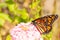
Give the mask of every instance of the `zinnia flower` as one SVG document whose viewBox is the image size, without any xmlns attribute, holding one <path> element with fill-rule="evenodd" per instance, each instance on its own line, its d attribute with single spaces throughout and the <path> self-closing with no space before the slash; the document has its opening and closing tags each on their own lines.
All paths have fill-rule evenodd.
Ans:
<svg viewBox="0 0 60 40">
<path fill-rule="evenodd" d="M 21 23 L 16 26 L 10 30 L 10 33 L 12 40 L 43 40 L 40 33 L 34 25 L 29 22 L 30 23 Z"/>
</svg>

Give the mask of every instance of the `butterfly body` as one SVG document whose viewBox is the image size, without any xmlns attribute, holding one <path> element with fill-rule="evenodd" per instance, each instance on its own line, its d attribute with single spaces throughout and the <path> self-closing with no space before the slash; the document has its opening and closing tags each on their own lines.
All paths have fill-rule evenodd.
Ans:
<svg viewBox="0 0 60 40">
<path fill-rule="evenodd" d="M 39 30 L 37 31 L 41 31 L 39 32 L 46 34 L 44 33 L 49 33 L 52 29 L 52 25 L 54 21 L 58 18 L 58 15 L 48 15 L 37 19 L 31 22 L 36 26 L 36 28 Z"/>
</svg>

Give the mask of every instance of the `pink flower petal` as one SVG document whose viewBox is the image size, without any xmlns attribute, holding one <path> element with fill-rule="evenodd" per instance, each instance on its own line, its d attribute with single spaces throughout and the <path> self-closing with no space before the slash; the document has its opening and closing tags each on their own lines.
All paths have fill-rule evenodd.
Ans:
<svg viewBox="0 0 60 40">
<path fill-rule="evenodd" d="M 14 26 L 16 27 L 10 30 L 10 35 L 12 36 L 12 40 L 42 40 L 41 34 L 39 32 L 33 24 L 29 23 L 22 23 L 18 24 L 17 26 Z M 24 28 L 28 28 L 26 30 L 26 32 Z"/>
</svg>

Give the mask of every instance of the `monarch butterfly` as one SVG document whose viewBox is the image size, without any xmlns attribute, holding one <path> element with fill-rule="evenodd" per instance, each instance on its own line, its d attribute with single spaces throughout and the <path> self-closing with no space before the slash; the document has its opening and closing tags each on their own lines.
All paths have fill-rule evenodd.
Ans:
<svg viewBox="0 0 60 40">
<path fill-rule="evenodd" d="M 33 25 L 35 25 L 38 30 L 39 31 L 44 34 L 49 33 L 52 29 L 52 25 L 54 21 L 58 18 L 58 15 L 49 15 L 42 17 L 32 21 Z"/>
</svg>

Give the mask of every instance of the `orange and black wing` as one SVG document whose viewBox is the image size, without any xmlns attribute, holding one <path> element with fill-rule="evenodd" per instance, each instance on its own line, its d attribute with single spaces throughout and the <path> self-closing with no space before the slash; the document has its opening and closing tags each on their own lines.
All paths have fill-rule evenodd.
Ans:
<svg viewBox="0 0 60 40">
<path fill-rule="evenodd" d="M 41 33 L 47 33 L 51 31 L 53 22 L 58 18 L 58 15 L 48 15 L 37 19 L 31 22 L 33 22 L 33 23 L 36 27 Z"/>
</svg>

